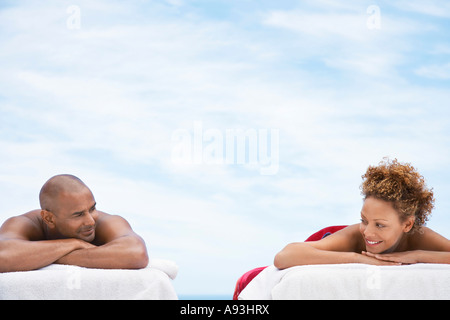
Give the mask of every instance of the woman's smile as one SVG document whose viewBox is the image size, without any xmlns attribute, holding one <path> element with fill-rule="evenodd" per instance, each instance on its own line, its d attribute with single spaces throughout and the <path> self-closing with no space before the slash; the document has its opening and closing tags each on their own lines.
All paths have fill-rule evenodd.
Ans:
<svg viewBox="0 0 450 320">
<path fill-rule="evenodd" d="M 366 239 L 366 244 L 370 246 L 375 246 L 383 242 L 384 241 L 373 241 Z"/>
</svg>

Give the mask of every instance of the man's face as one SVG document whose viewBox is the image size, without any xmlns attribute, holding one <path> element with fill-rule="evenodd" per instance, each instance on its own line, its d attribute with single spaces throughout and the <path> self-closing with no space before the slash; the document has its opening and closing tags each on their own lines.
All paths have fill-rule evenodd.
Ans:
<svg viewBox="0 0 450 320">
<path fill-rule="evenodd" d="M 97 217 L 96 204 L 95 200 L 91 192 L 87 187 L 81 191 L 74 193 L 61 193 L 57 200 L 56 211 L 54 215 L 54 221 L 56 229 L 61 235 L 67 238 L 77 238 L 89 242 L 93 241 L 95 237 L 95 229 Z"/>
</svg>

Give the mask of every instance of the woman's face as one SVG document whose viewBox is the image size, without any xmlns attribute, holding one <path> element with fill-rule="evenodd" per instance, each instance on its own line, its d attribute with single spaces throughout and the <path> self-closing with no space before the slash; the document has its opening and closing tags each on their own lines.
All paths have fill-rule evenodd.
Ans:
<svg viewBox="0 0 450 320">
<path fill-rule="evenodd" d="M 377 199 L 373 197 L 368 197 L 364 202 L 361 212 L 361 218 L 360 231 L 365 242 L 367 252 L 376 253 L 385 253 L 395 251 L 402 242 L 404 234 L 412 228 L 415 219 L 408 219 L 403 222 L 400 219 L 399 213 L 395 210 L 391 203 L 383 200 Z"/>
</svg>

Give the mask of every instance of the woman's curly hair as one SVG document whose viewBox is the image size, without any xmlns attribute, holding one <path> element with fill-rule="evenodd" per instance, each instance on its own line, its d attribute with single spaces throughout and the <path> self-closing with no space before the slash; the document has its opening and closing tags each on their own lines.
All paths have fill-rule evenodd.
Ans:
<svg viewBox="0 0 450 320">
<path fill-rule="evenodd" d="M 369 197 L 373 197 L 390 202 L 400 215 L 401 221 L 405 221 L 409 216 L 415 216 L 415 222 L 413 227 L 410 232 L 419 231 L 428 219 L 434 206 L 434 199 L 432 189 L 428 189 L 424 179 L 411 164 L 405 163 L 399 163 L 397 159 L 391 160 L 384 158 L 384 161 L 380 162 L 378 166 L 370 166 L 362 177 L 363 181 L 361 188 L 361 192 L 365 199 Z"/>
</svg>

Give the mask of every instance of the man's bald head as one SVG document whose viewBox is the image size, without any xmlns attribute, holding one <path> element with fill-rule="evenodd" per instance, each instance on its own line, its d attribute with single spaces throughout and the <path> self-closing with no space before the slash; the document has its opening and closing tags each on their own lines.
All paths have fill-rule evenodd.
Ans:
<svg viewBox="0 0 450 320">
<path fill-rule="evenodd" d="M 57 206 L 57 200 L 61 194 L 67 194 L 80 193 L 90 189 L 77 177 L 72 175 L 66 174 L 61 174 L 51 178 L 45 183 L 41 189 L 39 196 L 40 205 L 42 210 L 53 212 L 55 211 L 55 206 Z"/>
</svg>

